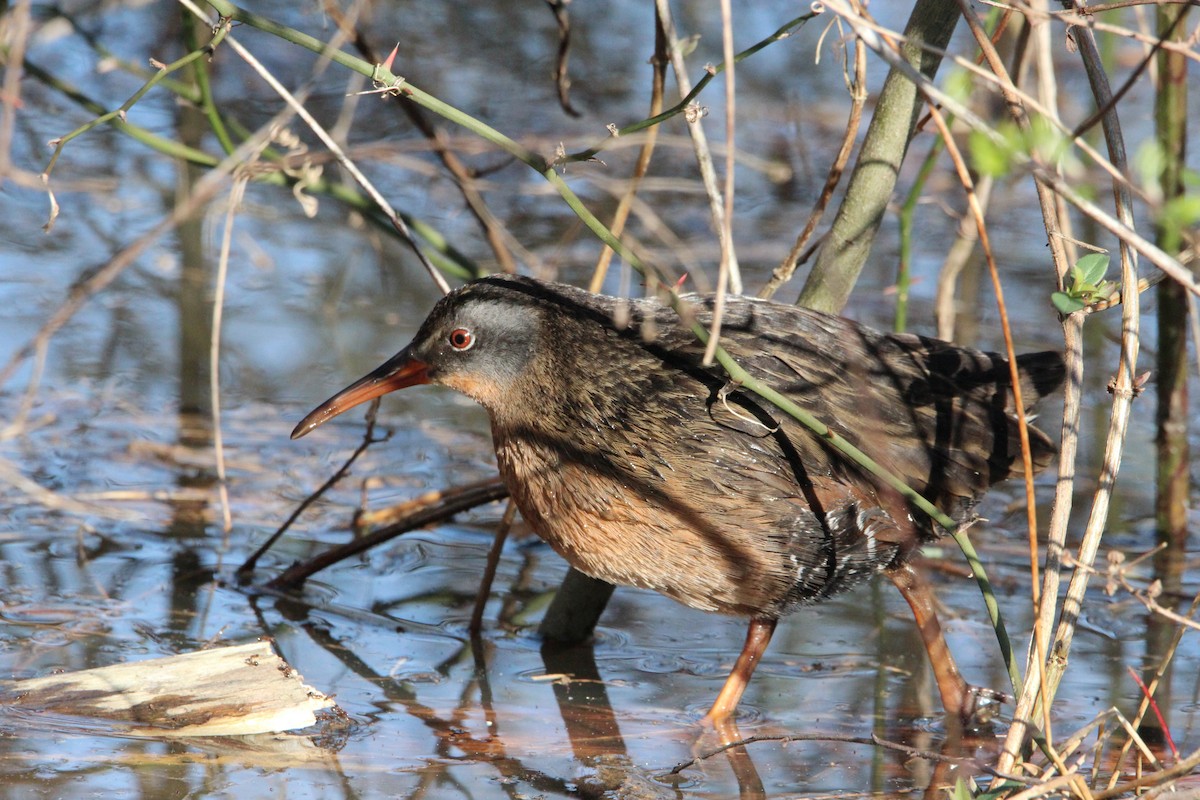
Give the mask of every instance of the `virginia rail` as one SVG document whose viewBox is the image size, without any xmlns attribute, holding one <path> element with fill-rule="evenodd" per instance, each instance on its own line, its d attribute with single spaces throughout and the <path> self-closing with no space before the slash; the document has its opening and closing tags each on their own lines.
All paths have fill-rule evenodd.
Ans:
<svg viewBox="0 0 1200 800">
<path fill-rule="evenodd" d="M 454 290 L 437 304 L 407 348 L 315 409 L 292 432 L 295 439 L 359 403 L 411 385 L 433 383 L 459 390 L 488 411 L 500 474 L 530 527 L 579 571 L 611 583 L 654 589 L 690 607 L 751 618 L 746 644 L 706 720 L 723 721 L 733 712 L 782 615 L 841 592 L 882 571 L 896 584 L 914 612 L 947 713 L 969 719 L 977 697 L 958 672 L 941 632 L 930 587 L 908 563 L 918 546 L 939 536 L 932 520 L 833 451 L 809 430 L 758 397 L 732 386 L 720 367 L 702 365 L 702 346 L 673 310 L 654 301 L 627 301 L 527 278 L 491 276 Z M 720 343 L 744 368 L 842 434 L 959 523 L 970 520 L 975 503 L 990 485 L 1023 473 L 1008 363 L 1002 357 L 914 335 L 881 333 L 840 317 L 762 300 L 730 296 L 723 317 Z M 1056 389 L 1065 377 L 1061 356 L 1047 351 L 1017 357 L 1023 397 L 1029 405 Z M 1035 471 L 1047 466 L 1056 450 L 1044 432 L 1028 429 Z M 706 326 L 711 319 L 711 298 L 687 294 L 686 311 Z"/>
</svg>

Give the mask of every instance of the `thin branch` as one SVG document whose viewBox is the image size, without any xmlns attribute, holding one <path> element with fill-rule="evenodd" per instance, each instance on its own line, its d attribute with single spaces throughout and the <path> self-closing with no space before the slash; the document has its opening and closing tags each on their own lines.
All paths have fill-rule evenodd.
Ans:
<svg viewBox="0 0 1200 800">
<path fill-rule="evenodd" d="M 516 503 L 509 497 L 502 519 L 496 529 L 488 554 L 484 572 L 481 577 L 468 628 L 468 633 L 477 634 L 481 631 L 483 616 L 502 554 L 504 545 L 507 539 L 517 511 Z"/>
<path fill-rule="evenodd" d="M 741 294 L 742 287 L 736 254 L 732 241 L 726 241 L 726 215 L 731 212 L 723 204 L 714 166 L 702 122 L 705 114 L 703 110 L 689 106 L 684 112 L 689 133 L 692 137 L 697 163 L 708 199 L 713 227 L 717 233 L 723 253 L 728 253 L 729 286 L 734 293 Z M 681 97 L 686 97 L 692 92 L 684 58 L 683 47 L 676 32 L 668 0 L 656 0 L 655 7 L 660 17 L 667 40 L 668 50 Z M 716 75 L 716 68 L 709 68 L 710 74 Z M 727 70 L 732 66 L 730 61 L 724 66 Z"/>
<path fill-rule="evenodd" d="M 508 497 L 508 490 L 498 478 L 486 482 L 429 493 L 409 504 L 404 514 L 395 522 L 369 534 L 329 549 L 308 561 L 295 564 L 269 581 L 267 586 L 273 589 L 293 588 L 301 584 L 315 573 L 409 531 L 445 521 L 463 511 Z"/>
<path fill-rule="evenodd" d="M 430 261 L 406 224 L 383 195 L 347 155 L 334 138 L 317 121 L 300 101 L 289 91 L 233 36 L 227 36 L 228 44 L 280 97 L 296 116 L 300 117 L 308 126 L 375 203 L 412 250 L 434 283 L 445 294 L 451 289 L 444 276 Z M 207 16 L 190 0 L 177 0 L 199 18 L 207 21 Z M 339 51 L 334 47 L 327 47 L 322 50 L 322 58 Z"/>
<path fill-rule="evenodd" d="M 555 71 L 555 81 L 560 107 L 569 115 L 577 118 L 583 115 L 571 105 L 569 92 L 571 83 L 568 70 L 571 38 L 571 28 L 567 5 L 571 0 L 545 0 L 554 15 L 559 35 L 559 45 L 557 53 Z"/>
<path fill-rule="evenodd" d="M 209 355 L 209 372 L 215 457 L 224 533 L 232 531 L 232 523 L 228 492 L 221 415 L 220 366 L 221 335 L 228 267 L 235 218 L 242 201 L 248 180 L 246 173 L 242 172 L 235 177 L 230 188 L 227 211 L 220 246 L 212 313 L 212 330 Z M 260 153 L 254 153 L 250 158 L 255 160 Z M 266 146 L 269 140 L 263 139 L 262 146 Z"/>
<path fill-rule="evenodd" d="M 951 764 L 971 764 L 978 763 L 973 758 L 950 756 L 887 740 L 875 734 L 867 737 L 846 734 L 818 733 L 808 734 L 758 734 L 728 742 L 685 761 L 678 763 L 667 772 L 668 775 L 677 775 L 692 766 L 734 748 L 742 747 L 761 742 L 774 742 L 785 743 L 804 741 L 829 742 L 868 745 L 905 754 L 910 757 Z"/>
<path fill-rule="evenodd" d="M 759 297 L 769 300 L 781 286 L 790 280 L 798 266 L 810 251 L 805 249 L 824 214 L 841 179 L 858 136 L 863 111 L 868 95 L 865 83 L 866 67 L 866 50 L 862 41 L 854 37 L 854 76 L 847 75 L 846 81 L 851 101 L 851 105 L 839 150 L 830 167 L 820 194 L 801 232 L 784 260 L 775 269 L 770 279 L 760 292 Z"/>
<path fill-rule="evenodd" d="M 639 150 L 633 171 L 625 191 L 621 195 L 610 226 L 613 236 L 620 238 L 623 233 L 643 179 L 647 173 L 658 139 L 659 129 L 658 125 L 648 128 Z M 666 66 L 668 57 L 666 37 L 656 11 L 655 26 L 655 52 L 651 59 L 652 74 L 651 83 L 650 117 L 658 116 L 662 109 L 664 94 Z M 595 294 L 601 291 L 610 264 L 615 252 L 610 246 L 604 246 L 592 273 L 589 290 Z"/>
<path fill-rule="evenodd" d="M 348 475 L 351 466 L 366 450 L 372 444 L 387 440 L 391 434 L 378 438 L 374 436 L 379 399 L 377 398 L 369 404 L 366 414 L 364 435 L 359 445 L 335 472 L 301 502 L 288 517 L 259 548 L 247 558 L 235 573 L 239 582 L 243 584 L 247 582 L 255 569 L 259 560 L 286 532 L 304 512 L 330 489 Z"/>
</svg>

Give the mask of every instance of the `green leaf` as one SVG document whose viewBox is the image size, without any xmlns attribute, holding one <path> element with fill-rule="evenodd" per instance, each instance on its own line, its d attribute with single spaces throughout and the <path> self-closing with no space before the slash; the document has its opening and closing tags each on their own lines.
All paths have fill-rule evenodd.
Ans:
<svg viewBox="0 0 1200 800">
<path fill-rule="evenodd" d="M 998 144 L 988 136 L 978 131 L 972 130 L 969 135 L 968 142 L 974 168 L 981 174 L 995 178 L 1007 175 L 1011 168 L 1011 156 L 1007 149 Z"/>
<path fill-rule="evenodd" d="M 974 796 L 970 787 L 963 777 L 959 777 L 953 789 L 950 794 L 951 800 L 973 800 Z"/>
<path fill-rule="evenodd" d="M 1042 157 L 1056 162 L 1060 160 L 1070 143 L 1057 128 L 1042 115 L 1034 115 L 1031 120 L 1030 128 L 1025 136 L 1027 149 L 1039 153 Z"/>
<path fill-rule="evenodd" d="M 965 69 L 956 69 L 949 73 L 945 81 L 945 91 L 952 98 L 964 104 L 968 101 L 974 88 L 974 76 Z"/>
<path fill-rule="evenodd" d="M 1200 222 L 1200 195 L 1188 194 L 1171 199 L 1164 206 L 1160 226 L 1165 229 L 1179 228 L 1178 229 L 1191 227 Z"/>
<path fill-rule="evenodd" d="M 1149 140 L 1144 142 L 1137 150 L 1132 160 L 1133 165 L 1139 177 L 1140 184 L 1144 187 L 1157 187 L 1159 180 L 1167 163 L 1165 150 L 1160 142 Z M 1158 195 L 1161 197 L 1161 190 Z"/>
<path fill-rule="evenodd" d="M 1084 308 L 1086 304 L 1082 300 L 1063 292 L 1056 291 L 1052 293 L 1051 298 L 1053 304 L 1059 312 L 1065 315 L 1071 314 Z"/>
<path fill-rule="evenodd" d="M 1091 253 L 1082 257 L 1076 262 L 1075 269 L 1080 274 L 1077 282 L 1094 286 L 1102 280 L 1108 268 L 1110 261 L 1110 256 L 1105 253 Z"/>
<path fill-rule="evenodd" d="M 694 34 L 679 41 L 679 50 L 680 56 L 685 58 L 693 53 L 696 49 L 701 38 L 699 34 Z"/>
</svg>

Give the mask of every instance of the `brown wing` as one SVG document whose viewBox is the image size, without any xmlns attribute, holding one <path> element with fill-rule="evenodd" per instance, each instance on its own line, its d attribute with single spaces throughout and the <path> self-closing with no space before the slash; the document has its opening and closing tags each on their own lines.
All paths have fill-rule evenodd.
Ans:
<svg viewBox="0 0 1200 800">
<path fill-rule="evenodd" d="M 791 398 L 952 515 L 959 519 L 990 485 L 1021 473 L 1020 448 L 1007 361 L 1003 357 L 923 337 L 880 333 L 840 317 L 795 308 L 744 300 L 732 303 L 724 327 L 724 346 L 754 375 Z M 1018 356 L 1024 401 L 1028 408 L 1060 385 L 1064 375 L 1061 357 L 1053 352 Z M 1051 440 L 1038 429 L 1029 429 L 1035 471 L 1049 464 L 1056 450 Z M 790 417 L 773 414 L 815 461 L 811 435 Z"/>
</svg>

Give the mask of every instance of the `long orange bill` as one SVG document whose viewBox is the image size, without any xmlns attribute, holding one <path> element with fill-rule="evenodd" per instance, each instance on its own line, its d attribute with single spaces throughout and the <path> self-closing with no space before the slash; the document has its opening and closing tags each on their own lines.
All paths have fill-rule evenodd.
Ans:
<svg viewBox="0 0 1200 800">
<path fill-rule="evenodd" d="M 313 410 L 296 426 L 291 435 L 292 439 L 300 438 L 334 417 L 356 406 L 387 393 L 415 385 L 429 383 L 427 363 L 412 356 L 409 348 L 406 348 L 374 371 L 342 390 Z"/>
</svg>

